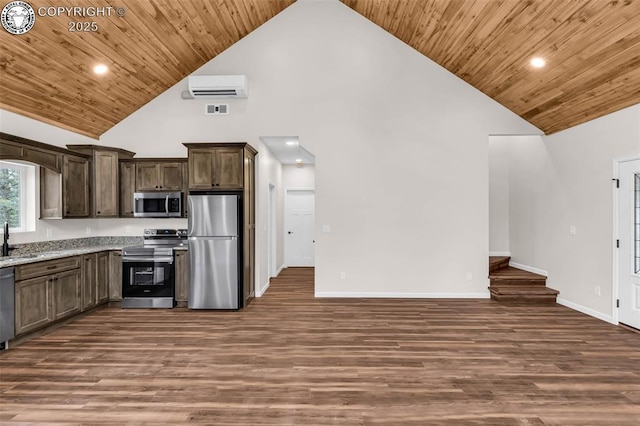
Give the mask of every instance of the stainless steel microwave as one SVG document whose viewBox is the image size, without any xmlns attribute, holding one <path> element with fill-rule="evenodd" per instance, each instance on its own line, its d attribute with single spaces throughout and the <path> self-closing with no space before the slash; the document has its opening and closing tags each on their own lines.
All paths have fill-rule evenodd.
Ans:
<svg viewBox="0 0 640 426">
<path fill-rule="evenodd" d="M 183 207 L 183 200 L 182 192 L 135 192 L 133 201 L 134 209 L 134 217 L 182 217 Z"/>
</svg>

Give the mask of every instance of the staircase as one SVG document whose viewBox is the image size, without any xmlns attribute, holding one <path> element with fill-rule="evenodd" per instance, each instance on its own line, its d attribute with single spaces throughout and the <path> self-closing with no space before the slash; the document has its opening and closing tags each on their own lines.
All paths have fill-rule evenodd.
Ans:
<svg viewBox="0 0 640 426">
<path fill-rule="evenodd" d="M 491 256 L 489 259 L 489 271 L 490 287 L 489 287 L 491 298 L 499 302 L 523 304 L 552 304 L 556 302 L 556 298 L 559 292 L 556 290 L 546 287 L 546 277 L 509 266 L 510 257 L 506 256 Z"/>
</svg>

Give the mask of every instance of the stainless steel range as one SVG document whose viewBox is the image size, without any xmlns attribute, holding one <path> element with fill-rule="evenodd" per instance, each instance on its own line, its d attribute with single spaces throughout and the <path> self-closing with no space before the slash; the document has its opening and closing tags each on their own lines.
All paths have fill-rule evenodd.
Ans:
<svg viewBox="0 0 640 426">
<path fill-rule="evenodd" d="M 174 248 L 187 245 L 187 229 L 144 229 L 144 245 L 123 248 L 122 265 L 123 274 L 122 283 L 123 308 L 174 308 L 175 281 Z"/>
</svg>

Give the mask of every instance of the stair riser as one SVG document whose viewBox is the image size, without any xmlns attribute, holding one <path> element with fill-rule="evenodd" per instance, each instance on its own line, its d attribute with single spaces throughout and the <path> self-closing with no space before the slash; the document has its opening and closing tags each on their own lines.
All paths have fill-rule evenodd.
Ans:
<svg viewBox="0 0 640 426">
<path fill-rule="evenodd" d="M 534 295 L 536 296 L 528 295 L 498 295 L 491 293 L 491 299 L 500 302 L 508 303 L 527 304 L 556 304 L 556 295 Z"/>
<path fill-rule="evenodd" d="M 492 278 L 490 281 L 490 285 L 493 286 L 497 285 L 500 286 L 546 286 L 546 279 L 496 279 Z"/>
</svg>

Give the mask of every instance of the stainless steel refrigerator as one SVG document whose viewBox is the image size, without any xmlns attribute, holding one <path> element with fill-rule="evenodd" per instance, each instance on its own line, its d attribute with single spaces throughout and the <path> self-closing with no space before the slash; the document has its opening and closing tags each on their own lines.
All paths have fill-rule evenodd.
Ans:
<svg viewBox="0 0 640 426">
<path fill-rule="evenodd" d="M 188 307 L 192 309 L 239 309 L 240 278 L 239 269 L 239 258 L 240 240 L 239 225 L 240 199 L 239 195 L 225 195 L 209 194 L 197 195 L 191 194 L 188 198 L 188 244 L 190 264 L 189 298 Z"/>
</svg>

